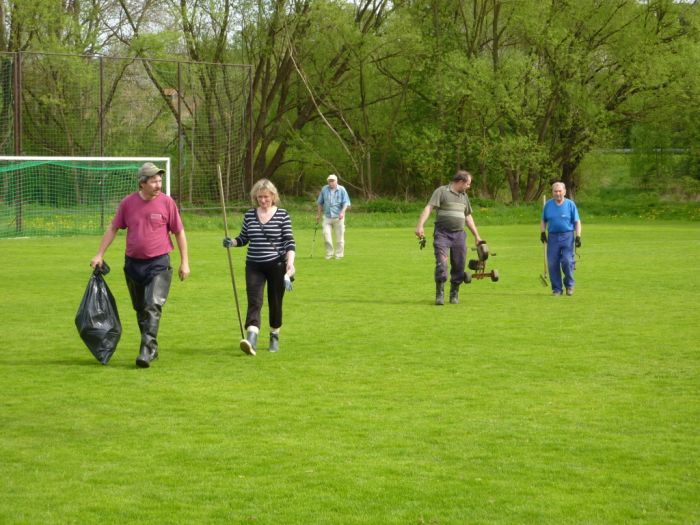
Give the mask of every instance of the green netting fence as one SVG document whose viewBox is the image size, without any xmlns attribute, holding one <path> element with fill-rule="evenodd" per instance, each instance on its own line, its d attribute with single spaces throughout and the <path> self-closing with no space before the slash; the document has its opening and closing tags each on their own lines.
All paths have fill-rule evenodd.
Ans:
<svg viewBox="0 0 700 525">
<path fill-rule="evenodd" d="M 168 193 L 170 177 L 169 159 L 119 158 L 61 159 L 0 157 L 0 238 L 47 235 L 54 236 L 88 234 L 100 234 L 106 229 L 120 201 L 128 194 L 138 189 L 137 172 L 143 162 L 150 160 L 167 170 L 164 179 L 164 191 Z"/>
</svg>

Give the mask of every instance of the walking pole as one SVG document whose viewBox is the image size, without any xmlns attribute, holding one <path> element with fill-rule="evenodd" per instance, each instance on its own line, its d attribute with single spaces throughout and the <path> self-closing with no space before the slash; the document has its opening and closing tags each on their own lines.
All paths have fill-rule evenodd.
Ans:
<svg viewBox="0 0 700 525">
<path fill-rule="evenodd" d="M 237 312 L 240 331 L 242 339 L 241 345 L 245 339 L 241 316 L 233 265 L 231 253 L 229 247 L 227 247 L 228 260 L 233 290 Z M 222 178 L 220 166 L 217 164 L 219 188 L 224 225 L 225 237 L 229 237 L 229 232 L 228 227 Z"/>
<path fill-rule="evenodd" d="M 547 249 L 547 242 L 543 243 L 544 261 L 544 267 L 543 272 L 540 276 L 540 281 L 543 286 L 548 287 L 549 285 L 548 278 Z M 543 195 L 543 210 L 546 203 L 546 197 L 547 196 Z"/>
</svg>

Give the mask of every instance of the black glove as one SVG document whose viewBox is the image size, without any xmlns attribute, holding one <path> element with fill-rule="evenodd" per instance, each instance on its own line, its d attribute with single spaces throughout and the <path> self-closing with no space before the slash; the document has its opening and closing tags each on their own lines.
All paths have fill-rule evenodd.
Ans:
<svg viewBox="0 0 700 525">
<path fill-rule="evenodd" d="M 227 248 L 231 248 L 234 247 L 233 241 L 232 239 L 228 237 L 224 237 L 223 242 L 223 247 Z"/>
<path fill-rule="evenodd" d="M 580 248 L 581 246 L 581 238 L 580 236 L 576 236 L 575 239 L 575 246 L 576 248 Z"/>
<path fill-rule="evenodd" d="M 541 232 L 540 239 L 542 243 L 546 243 L 547 241 L 547 236 L 545 232 Z"/>
<path fill-rule="evenodd" d="M 426 240 L 425 236 L 421 236 L 419 239 L 419 247 L 421 250 L 425 248 L 426 244 Z"/>
</svg>

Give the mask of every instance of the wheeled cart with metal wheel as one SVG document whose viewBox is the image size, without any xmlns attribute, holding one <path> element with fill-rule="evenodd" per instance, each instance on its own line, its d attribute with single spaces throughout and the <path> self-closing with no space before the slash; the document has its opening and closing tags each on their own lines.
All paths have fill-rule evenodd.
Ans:
<svg viewBox="0 0 700 525">
<path fill-rule="evenodd" d="M 490 255 L 495 256 L 495 253 L 489 253 L 489 248 L 485 241 L 481 240 L 476 247 L 477 255 L 478 259 L 471 259 L 468 263 L 468 267 L 473 273 L 465 270 L 464 283 L 467 284 L 471 283 L 473 279 L 481 280 L 489 277 L 493 283 L 499 281 L 499 275 L 498 270 L 494 269 L 488 272 L 486 270 L 486 262 Z"/>
</svg>

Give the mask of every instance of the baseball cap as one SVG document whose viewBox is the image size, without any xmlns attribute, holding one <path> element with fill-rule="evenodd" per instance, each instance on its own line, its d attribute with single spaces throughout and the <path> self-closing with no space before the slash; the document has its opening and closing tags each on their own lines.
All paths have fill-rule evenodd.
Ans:
<svg viewBox="0 0 700 525">
<path fill-rule="evenodd" d="M 151 177 L 156 175 L 165 173 L 165 170 L 161 169 L 151 162 L 146 162 L 139 168 L 138 175 L 139 180 L 143 181 Z"/>
<path fill-rule="evenodd" d="M 337 181 L 338 179 L 336 175 L 335 174 L 331 174 L 327 177 L 327 181 Z"/>
</svg>

